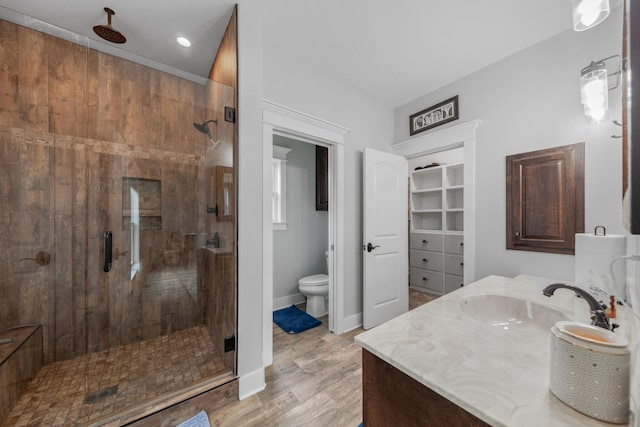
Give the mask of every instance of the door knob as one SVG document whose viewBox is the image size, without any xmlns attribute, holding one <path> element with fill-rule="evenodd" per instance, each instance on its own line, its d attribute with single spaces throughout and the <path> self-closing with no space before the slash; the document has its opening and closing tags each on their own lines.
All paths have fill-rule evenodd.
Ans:
<svg viewBox="0 0 640 427">
<path fill-rule="evenodd" d="M 370 242 L 368 243 L 366 248 L 368 252 L 372 252 L 375 249 L 381 246 L 379 245 L 377 245 L 373 246 Z"/>
</svg>

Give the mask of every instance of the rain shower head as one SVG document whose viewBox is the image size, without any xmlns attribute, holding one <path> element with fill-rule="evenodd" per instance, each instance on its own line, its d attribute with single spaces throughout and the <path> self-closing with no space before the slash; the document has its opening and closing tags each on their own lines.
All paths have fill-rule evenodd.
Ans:
<svg viewBox="0 0 640 427">
<path fill-rule="evenodd" d="M 115 43 L 121 44 L 126 42 L 125 36 L 117 30 L 111 26 L 112 17 L 116 13 L 111 9 L 105 6 L 104 10 L 108 16 L 108 25 L 97 25 L 93 27 L 94 32 L 100 37 L 110 42 Z"/>
<path fill-rule="evenodd" d="M 213 144 L 214 148 L 217 147 L 220 142 L 218 139 L 218 141 L 214 141 L 214 140 L 211 133 L 208 123 L 213 123 L 217 125 L 217 120 L 215 119 L 211 119 L 213 120 L 207 120 L 201 123 L 199 123 L 193 122 L 193 127 L 194 125 L 195 129 L 204 134 L 207 135 L 212 144 Z"/>
</svg>

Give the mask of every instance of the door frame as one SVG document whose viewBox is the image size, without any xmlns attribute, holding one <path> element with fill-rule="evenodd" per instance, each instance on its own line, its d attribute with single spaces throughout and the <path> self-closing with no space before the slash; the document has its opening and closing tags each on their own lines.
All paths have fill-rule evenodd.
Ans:
<svg viewBox="0 0 640 427">
<path fill-rule="evenodd" d="M 339 335 L 345 331 L 344 306 L 344 176 L 344 136 L 351 131 L 347 128 L 270 101 L 263 98 L 262 104 L 263 134 L 263 198 L 262 202 L 263 218 L 262 255 L 263 277 L 263 367 L 273 364 L 273 335 L 272 322 L 273 300 L 273 230 L 271 213 L 272 209 L 272 183 L 271 170 L 274 134 L 309 143 L 329 147 L 329 181 L 328 242 L 329 254 L 328 258 L 329 270 L 329 331 Z"/>
<path fill-rule="evenodd" d="M 463 203 L 464 209 L 463 225 L 464 251 L 463 259 L 464 265 L 464 284 L 475 282 L 475 187 L 476 131 L 481 121 L 473 120 L 450 127 L 392 145 L 393 153 L 403 156 L 408 159 L 456 148 L 463 147 L 464 169 L 464 177 L 463 181 L 464 187 Z"/>
</svg>

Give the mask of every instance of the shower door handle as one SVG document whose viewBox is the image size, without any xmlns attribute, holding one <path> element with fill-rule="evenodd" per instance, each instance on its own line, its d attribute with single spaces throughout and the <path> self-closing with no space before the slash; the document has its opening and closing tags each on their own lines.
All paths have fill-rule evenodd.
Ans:
<svg viewBox="0 0 640 427">
<path fill-rule="evenodd" d="M 108 231 L 104 231 L 103 242 L 104 253 L 103 272 L 110 272 L 112 265 L 112 232 Z"/>
</svg>

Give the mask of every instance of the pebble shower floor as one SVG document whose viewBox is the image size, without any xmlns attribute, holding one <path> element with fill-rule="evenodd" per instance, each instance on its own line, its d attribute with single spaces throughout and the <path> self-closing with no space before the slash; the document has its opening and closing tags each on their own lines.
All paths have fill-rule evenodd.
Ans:
<svg viewBox="0 0 640 427">
<path fill-rule="evenodd" d="M 227 370 L 216 351 L 205 327 L 199 326 L 194 328 L 96 353 L 44 366 L 36 376 L 2 426 L 60 426 L 83 425 L 171 391 L 219 374 Z M 85 404 L 87 395 L 117 386 L 117 392 L 92 404 Z"/>
</svg>

